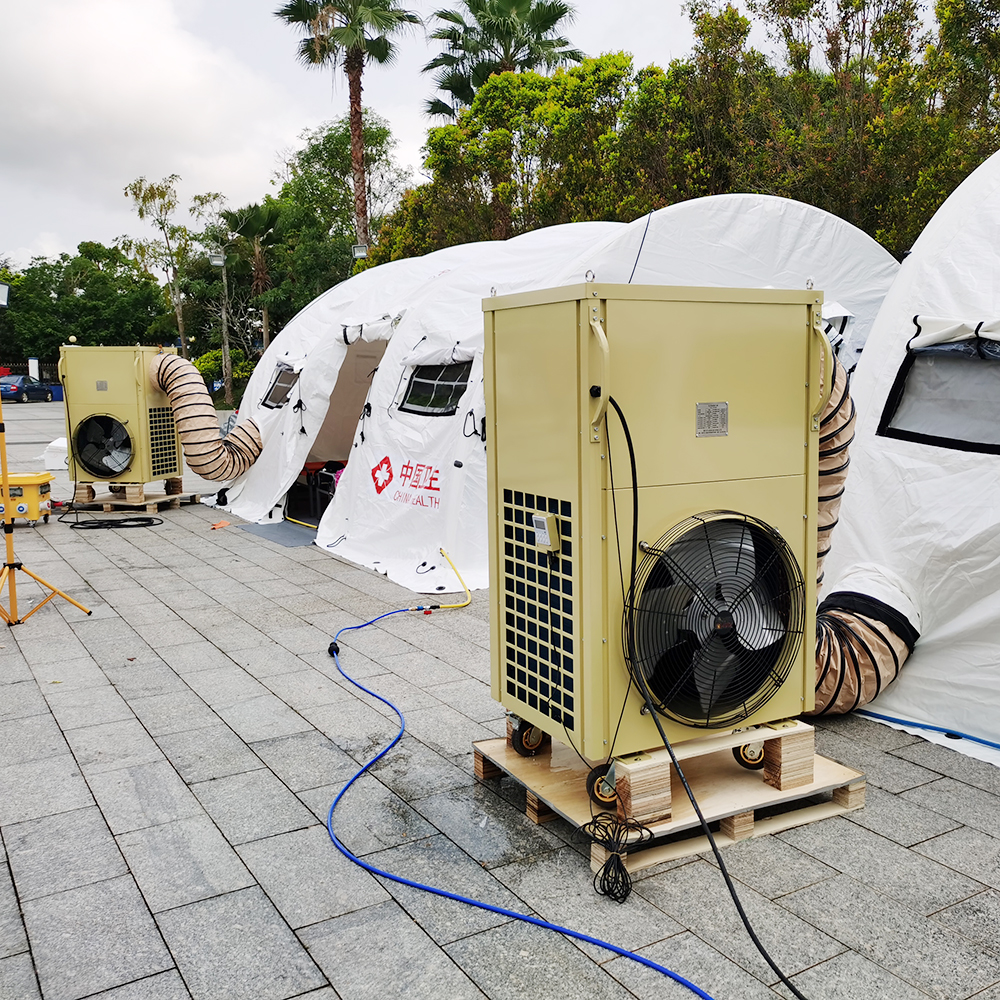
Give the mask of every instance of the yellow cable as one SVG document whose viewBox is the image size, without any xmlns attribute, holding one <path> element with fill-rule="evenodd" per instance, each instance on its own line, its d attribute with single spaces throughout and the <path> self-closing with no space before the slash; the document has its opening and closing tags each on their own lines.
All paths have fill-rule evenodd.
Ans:
<svg viewBox="0 0 1000 1000">
<path fill-rule="evenodd" d="M 307 527 L 314 530 L 318 530 L 318 526 L 307 522 L 303 522 L 287 516 L 285 514 L 284 520 Z"/>
<path fill-rule="evenodd" d="M 439 551 L 449 563 L 460 583 L 466 595 L 466 600 L 460 603 L 454 604 L 440 605 L 440 609 L 455 609 L 467 606 L 471 603 L 472 597 L 471 593 L 457 569 L 445 550 L 442 547 Z"/>
</svg>

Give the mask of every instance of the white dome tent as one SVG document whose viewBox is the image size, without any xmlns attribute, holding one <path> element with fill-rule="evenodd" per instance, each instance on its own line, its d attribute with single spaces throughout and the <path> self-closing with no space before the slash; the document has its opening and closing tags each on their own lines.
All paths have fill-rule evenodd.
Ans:
<svg viewBox="0 0 1000 1000">
<path fill-rule="evenodd" d="M 590 272 L 601 282 L 722 287 L 814 287 L 839 305 L 835 311 L 855 318 L 854 345 L 863 344 L 876 312 L 900 265 L 861 230 L 819 209 L 785 199 L 755 195 L 726 195 L 676 204 L 624 226 L 589 223 L 537 231 L 503 244 L 504 252 L 471 262 L 438 277 L 410 299 L 374 378 L 369 396 L 370 410 L 359 425 L 347 470 L 320 524 L 316 544 L 351 561 L 378 570 L 412 590 L 426 594 L 455 589 L 454 576 L 437 552 L 446 547 L 472 588 L 487 586 L 486 476 L 481 424 L 484 408 L 482 381 L 483 324 L 480 301 L 489 295 L 582 282 Z M 416 367 L 470 362 L 466 386 L 449 417 L 407 412 L 406 396 Z"/>
<path fill-rule="evenodd" d="M 916 242 L 879 311 L 852 388 L 859 414 L 850 475 L 827 566 L 826 591 L 862 594 L 876 599 L 905 617 L 919 637 L 897 680 L 875 697 L 866 710 L 875 717 L 920 726 L 922 735 L 943 741 L 949 731 L 1000 746 L 1000 721 L 994 707 L 1000 702 L 1000 420 L 1000 275 L 996 267 L 996 234 L 1000 224 L 1000 154 L 995 154 L 972 174 L 941 207 Z M 967 752 L 1000 761 L 1000 755 L 948 741 Z"/>
</svg>

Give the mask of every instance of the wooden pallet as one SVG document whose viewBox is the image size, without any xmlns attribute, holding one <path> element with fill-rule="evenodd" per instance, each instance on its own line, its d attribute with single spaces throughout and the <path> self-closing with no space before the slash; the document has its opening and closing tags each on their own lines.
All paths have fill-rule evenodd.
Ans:
<svg viewBox="0 0 1000 1000">
<path fill-rule="evenodd" d="M 761 835 L 776 833 L 860 808 L 864 805 L 865 783 L 863 774 L 816 754 L 812 758 L 812 780 L 783 790 L 765 782 L 763 770 L 753 771 L 741 767 L 732 757 L 731 746 L 697 754 L 695 744 L 710 741 L 692 741 L 675 748 L 693 792 L 708 823 L 719 822 L 715 839 L 719 847 Z M 507 773 L 527 789 L 527 815 L 536 823 L 560 817 L 579 827 L 592 820 L 591 803 L 585 787 L 588 768 L 571 749 L 553 740 L 551 752 L 528 758 L 519 756 L 504 738 L 473 743 L 476 777 L 486 779 Z M 631 872 L 710 849 L 680 780 L 670 767 L 672 812 L 670 819 L 646 824 L 653 833 L 652 842 L 626 856 L 626 866 Z M 591 845 L 591 867 L 596 873 L 609 857 L 602 847 Z M 832 798 L 817 804 L 809 800 L 832 792 Z M 756 815 L 777 807 L 783 810 L 767 816 Z"/>
<path fill-rule="evenodd" d="M 76 504 L 78 509 L 102 510 L 103 512 L 124 511 L 142 511 L 153 513 L 169 509 L 177 509 L 183 504 L 193 504 L 200 503 L 201 498 L 200 494 L 171 495 L 165 494 L 146 494 L 142 502 L 128 502 L 119 494 L 106 494 L 96 497 L 88 504 Z"/>
</svg>

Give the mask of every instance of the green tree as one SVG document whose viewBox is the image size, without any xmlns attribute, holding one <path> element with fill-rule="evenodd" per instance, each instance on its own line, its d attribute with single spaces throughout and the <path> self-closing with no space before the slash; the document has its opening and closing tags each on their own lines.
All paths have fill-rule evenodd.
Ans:
<svg viewBox="0 0 1000 1000">
<path fill-rule="evenodd" d="M 262 204 L 251 204 L 237 210 L 223 210 L 221 215 L 232 233 L 246 241 L 250 249 L 251 293 L 258 300 L 272 285 L 267 251 L 280 238 L 277 229 L 281 214 L 280 207 L 275 201 Z M 265 300 L 262 304 L 262 346 L 265 351 L 269 343 L 269 308 Z"/>
<path fill-rule="evenodd" d="M 446 43 L 447 48 L 423 67 L 424 72 L 438 71 L 434 79 L 436 87 L 448 100 L 434 98 L 426 101 L 427 114 L 456 118 L 461 109 L 471 106 L 476 91 L 493 75 L 524 70 L 552 70 L 559 66 L 582 61 L 584 53 L 572 47 L 569 39 L 557 34 L 562 24 L 572 23 L 575 11 L 570 4 L 559 0 L 461 0 L 461 10 L 441 9 L 432 16 L 441 24 L 430 37 Z"/>
<path fill-rule="evenodd" d="M 369 242 L 369 219 L 365 170 L 363 117 L 362 112 L 362 79 L 365 66 L 370 61 L 383 65 L 391 63 L 396 55 L 391 36 L 408 26 L 421 22 L 416 14 L 396 5 L 395 0 L 341 0 L 337 3 L 324 3 L 317 0 L 291 0 L 276 12 L 276 16 L 306 33 L 299 47 L 299 59 L 308 66 L 342 66 L 348 80 L 352 175 L 356 234 L 358 243 L 367 246 Z"/>
<path fill-rule="evenodd" d="M 124 192 L 141 220 L 148 219 L 160 233 L 159 240 L 142 240 L 126 238 L 120 242 L 121 249 L 133 255 L 144 268 L 156 267 L 163 270 L 167 278 L 167 287 L 175 315 L 182 357 L 187 357 L 187 341 L 185 335 L 183 299 L 181 288 L 181 268 L 190 248 L 191 238 L 187 228 L 172 221 L 178 204 L 176 184 L 181 178 L 173 173 L 159 182 L 149 182 L 143 176 L 127 185 Z"/>
</svg>

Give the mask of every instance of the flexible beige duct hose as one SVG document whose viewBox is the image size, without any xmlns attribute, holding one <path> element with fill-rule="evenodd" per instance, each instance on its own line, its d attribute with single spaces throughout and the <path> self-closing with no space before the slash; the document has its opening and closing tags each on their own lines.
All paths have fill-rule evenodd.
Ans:
<svg viewBox="0 0 1000 1000">
<path fill-rule="evenodd" d="M 887 605 L 866 595 L 852 592 L 837 592 L 828 596 L 818 608 L 816 658 L 817 673 L 815 708 L 811 714 L 845 714 L 870 702 L 895 678 L 918 638 L 918 634 L 906 617 Z M 846 370 L 835 358 L 833 391 L 822 415 L 820 429 L 817 585 L 823 581 L 823 561 L 830 550 L 832 532 L 837 523 L 849 465 L 849 446 L 854 437 L 855 408 L 850 396 Z"/>
<path fill-rule="evenodd" d="M 252 466 L 262 451 L 262 440 L 256 423 L 251 419 L 237 424 L 225 438 L 221 437 L 217 414 L 203 378 L 191 362 L 176 355 L 162 354 L 154 357 L 150 364 L 149 375 L 152 385 L 166 393 L 169 398 L 186 462 L 191 471 L 205 479 L 213 481 L 226 481 L 234 479 Z"/>
<path fill-rule="evenodd" d="M 850 396 L 846 368 L 834 357 L 833 388 L 820 420 L 819 487 L 817 556 L 817 586 L 822 585 L 824 560 L 830 549 L 830 538 L 838 520 L 839 510 L 846 483 L 849 464 L 849 447 L 854 437 L 856 414 L 854 403 Z"/>
</svg>

